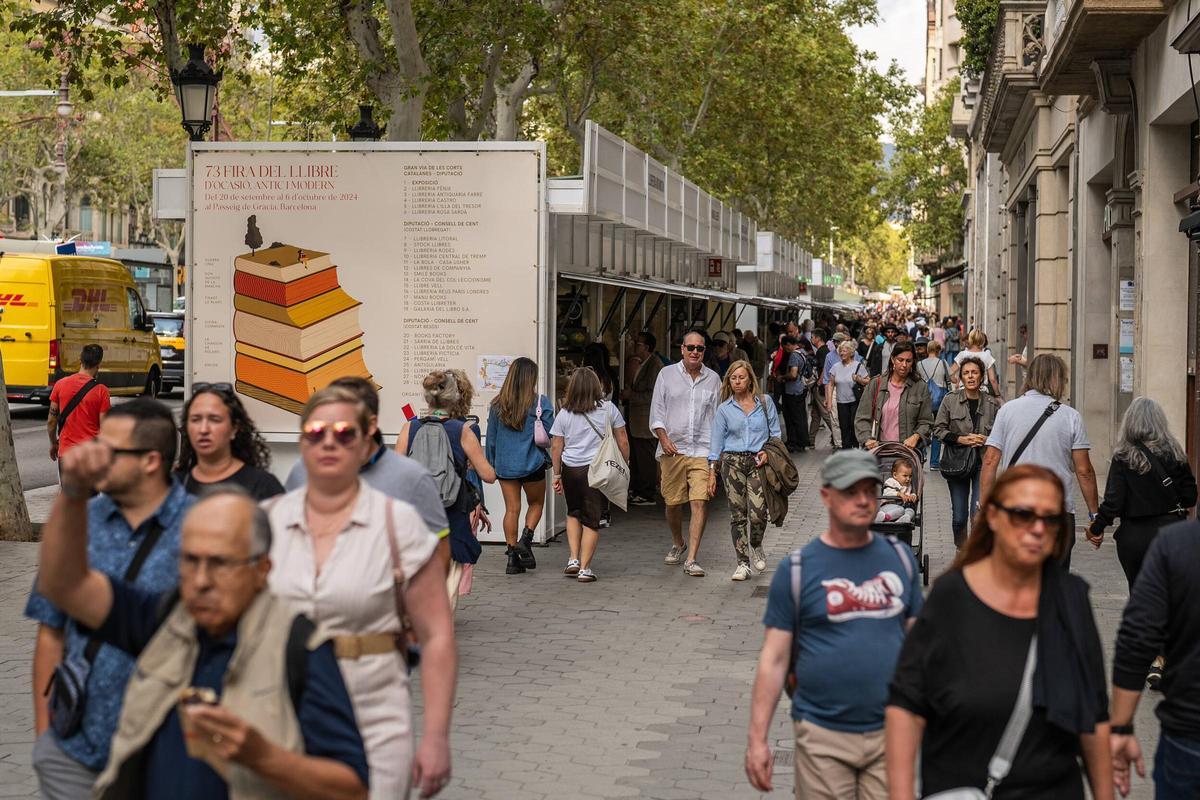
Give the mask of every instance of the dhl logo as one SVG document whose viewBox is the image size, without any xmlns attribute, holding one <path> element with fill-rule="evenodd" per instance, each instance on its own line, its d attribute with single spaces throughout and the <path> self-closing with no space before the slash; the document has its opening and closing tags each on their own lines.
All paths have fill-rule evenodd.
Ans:
<svg viewBox="0 0 1200 800">
<path fill-rule="evenodd" d="M 7 294 L 0 293 L 0 308 L 9 307 L 37 307 L 38 303 L 33 301 L 26 301 L 24 294 L 15 294 L 11 293 Z"/>
<path fill-rule="evenodd" d="M 71 290 L 71 301 L 63 306 L 63 312 L 113 312 L 118 310 L 118 305 L 107 302 L 107 289 L 92 289 L 76 288 Z"/>
</svg>

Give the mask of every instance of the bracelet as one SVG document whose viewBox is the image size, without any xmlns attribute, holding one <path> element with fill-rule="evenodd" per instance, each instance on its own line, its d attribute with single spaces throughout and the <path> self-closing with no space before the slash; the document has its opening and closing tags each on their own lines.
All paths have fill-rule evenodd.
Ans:
<svg viewBox="0 0 1200 800">
<path fill-rule="evenodd" d="M 1128 736 L 1134 734 L 1134 725 L 1132 721 L 1130 723 L 1122 725 L 1110 725 L 1110 732 L 1115 735 L 1123 735 Z"/>
</svg>

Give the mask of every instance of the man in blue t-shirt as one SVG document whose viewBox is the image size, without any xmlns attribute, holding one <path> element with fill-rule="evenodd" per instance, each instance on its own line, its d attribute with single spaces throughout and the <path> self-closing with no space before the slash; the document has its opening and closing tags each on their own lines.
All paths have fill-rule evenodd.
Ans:
<svg viewBox="0 0 1200 800">
<path fill-rule="evenodd" d="M 907 546 L 869 531 L 878 507 L 880 465 L 872 454 L 859 450 L 844 450 L 830 457 L 823 466 L 821 495 L 829 517 L 828 529 L 799 552 L 799 615 L 793 600 L 793 557 L 783 559 L 772 580 L 764 621 L 766 632 L 753 691 L 749 740 L 745 768 L 752 785 L 760 791 L 771 791 L 772 756 L 766 737 L 794 652 L 796 687 L 791 700 L 796 740 L 796 796 L 811 800 L 838 800 L 852 796 L 865 800 L 887 800 L 884 748 L 884 713 L 890 681 L 906 630 L 923 601 L 916 564 Z"/>
</svg>

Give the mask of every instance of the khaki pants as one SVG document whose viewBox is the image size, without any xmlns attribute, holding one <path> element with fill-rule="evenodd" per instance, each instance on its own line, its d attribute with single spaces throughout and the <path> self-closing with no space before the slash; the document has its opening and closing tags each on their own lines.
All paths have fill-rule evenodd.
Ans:
<svg viewBox="0 0 1200 800">
<path fill-rule="evenodd" d="M 799 800 L 887 800 L 884 729 L 863 733 L 849 733 L 830 730 L 806 721 L 794 722 L 796 740 L 795 755 L 795 797 Z"/>
</svg>

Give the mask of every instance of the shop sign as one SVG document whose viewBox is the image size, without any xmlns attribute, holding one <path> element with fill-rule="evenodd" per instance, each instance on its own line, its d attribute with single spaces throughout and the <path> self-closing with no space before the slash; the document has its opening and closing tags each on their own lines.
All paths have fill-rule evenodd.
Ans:
<svg viewBox="0 0 1200 800">
<path fill-rule="evenodd" d="M 75 254 L 80 256 L 111 257 L 113 253 L 112 242 L 104 241 L 91 242 L 87 241 L 75 241 Z"/>
<path fill-rule="evenodd" d="M 722 259 L 716 258 L 709 258 L 707 261 L 707 267 L 708 277 L 713 278 L 719 278 L 723 277 L 723 264 Z"/>
</svg>

